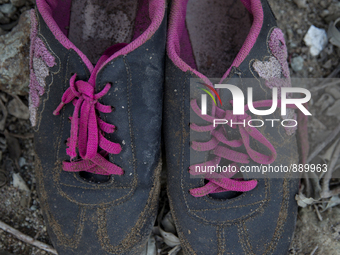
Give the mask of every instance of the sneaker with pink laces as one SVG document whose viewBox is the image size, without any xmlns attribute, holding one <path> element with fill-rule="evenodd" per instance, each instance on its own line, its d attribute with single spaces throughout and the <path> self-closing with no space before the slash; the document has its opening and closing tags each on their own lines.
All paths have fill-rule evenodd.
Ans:
<svg viewBox="0 0 340 255">
<path fill-rule="evenodd" d="M 35 133 L 36 173 L 40 200 L 50 239 L 60 255 L 75 254 L 139 254 L 146 243 L 151 232 L 156 218 L 160 185 L 159 179 L 161 166 L 160 151 L 166 29 L 165 0 L 120 1 L 82 0 L 36 0 L 36 9 L 31 11 L 31 55 L 30 108 L 31 120 Z"/>
<path fill-rule="evenodd" d="M 171 211 L 183 249 L 185 254 L 238 254 L 287 254 L 296 222 L 297 206 L 294 196 L 298 192 L 299 180 L 295 175 L 285 172 L 279 175 L 252 175 L 241 171 L 242 167 L 279 166 L 287 166 L 298 163 L 297 143 L 295 136 L 296 127 L 268 124 L 258 127 L 240 124 L 253 119 L 274 119 L 280 122 L 284 120 L 295 120 L 294 109 L 288 108 L 286 116 L 281 116 L 280 108 L 267 116 L 256 116 L 249 111 L 249 104 L 239 106 L 228 89 L 215 89 L 214 84 L 232 84 L 246 96 L 249 87 L 253 87 L 252 104 L 256 109 L 267 109 L 273 105 L 273 94 L 276 90 L 279 98 L 281 88 L 291 86 L 284 35 L 276 25 L 275 18 L 266 0 L 217 1 L 195 0 L 172 0 L 168 31 L 164 115 L 164 131 L 168 177 L 168 194 Z M 203 109 L 202 90 L 211 95 L 215 103 Z M 245 111 L 243 115 L 237 115 L 232 112 L 236 109 Z M 201 89 L 192 90 L 192 85 L 195 81 Z M 231 170 L 207 171 L 219 167 Z M 218 82 L 212 83 L 210 79 L 219 77 Z M 230 125 L 231 121 L 238 124 Z M 213 120 L 220 120 L 217 124 Z"/>
</svg>

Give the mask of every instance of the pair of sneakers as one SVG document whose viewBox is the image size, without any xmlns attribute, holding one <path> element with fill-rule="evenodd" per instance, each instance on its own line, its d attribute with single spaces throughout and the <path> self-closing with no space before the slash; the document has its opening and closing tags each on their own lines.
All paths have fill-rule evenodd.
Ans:
<svg viewBox="0 0 340 255">
<path fill-rule="evenodd" d="M 222 77 L 220 83 L 235 82 L 243 92 L 247 92 L 246 78 L 265 81 L 252 84 L 254 101 L 269 102 L 272 98 L 271 88 L 290 85 L 285 41 L 266 0 L 217 1 L 195 0 L 175 0 L 171 2 L 169 20 L 166 0 L 103 1 L 99 0 L 36 0 L 36 8 L 31 13 L 31 53 L 30 110 L 32 126 L 35 132 L 36 172 L 40 200 L 50 237 L 59 254 L 140 254 L 153 228 L 158 209 L 161 167 L 161 137 L 164 137 L 168 192 L 171 209 L 184 254 L 285 254 L 288 250 L 295 224 L 297 209 L 294 197 L 298 189 L 298 179 L 291 179 L 287 174 L 282 178 L 261 178 L 254 180 L 246 177 L 231 179 L 231 171 L 218 177 L 200 174 L 201 178 L 195 178 L 197 166 L 230 165 L 238 169 L 243 165 L 271 164 L 276 165 L 298 163 L 297 147 L 293 128 L 274 127 L 258 128 L 228 128 L 224 125 L 211 125 L 213 117 L 230 118 L 238 122 L 250 118 L 247 114 L 237 118 L 231 113 L 230 94 L 220 92 L 221 104 L 208 110 L 210 115 L 202 115 L 194 93 L 190 93 L 190 82 L 196 79 L 213 90 L 213 85 L 207 77 Z M 210 133 L 209 141 L 192 141 L 195 132 Z M 276 111 L 269 118 L 282 119 Z M 199 160 L 191 160 L 191 155 L 198 155 Z M 190 124 L 192 114 L 197 121 Z M 260 102 L 257 107 L 269 106 Z M 279 77 L 283 82 L 275 83 Z"/>
</svg>

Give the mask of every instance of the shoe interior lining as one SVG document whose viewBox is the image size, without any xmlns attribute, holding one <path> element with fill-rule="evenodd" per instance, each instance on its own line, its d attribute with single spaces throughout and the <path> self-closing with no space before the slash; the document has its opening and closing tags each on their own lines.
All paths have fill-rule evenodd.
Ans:
<svg viewBox="0 0 340 255">
<path fill-rule="evenodd" d="M 111 46 L 118 43 L 128 43 L 132 41 L 136 16 L 138 5 L 138 1 L 134 0 L 115 0 L 111 1 L 101 0 L 72 0 L 71 13 L 69 31 L 69 39 L 89 58 L 92 63 L 96 63 L 106 49 Z"/>
<path fill-rule="evenodd" d="M 247 0 L 244 6 L 240 0 L 219 0 L 215 1 L 203 0 L 189 0 L 186 13 L 186 25 L 189 36 L 192 49 L 192 53 L 195 60 L 195 65 L 188 63 L 191 66 L 206 76 L 211 78 L 222 77 L 231 65 L 236 57 L 249 33 L 252 23 L 252 19 L 247 9 Z M 183 53 L 181 49 L 181 57 L 184 59 Z"/>
<path fill-rule="evenodd" d="M 213 86 L 210 80 L 203 74 L 197 70 L 187 29 L 185 19 L 188 0 L 172 0 L 168 31 L 167 46 L 167 52 L 174 65 L 184 72 L 189 71 L 193 73 L 203 81 L 210 86 Z M 261 0 L 240 0 L 244 5 L 251 15 L 252 24 L 249 33 L 236 57 L 221 78 L 221 82 L 228 76 L 233 66 L 238 67 L 244 60 L 253 48 L 262 28 L 264 16 Z M 217 0 L 216 0 L 211 4 L 215 4 Z"/>
<path fill-rule="evenodd" d="M 160 25 L 164 17 L 165 0 L 133 0 L 126 1 L 112 0 L 104 6 L 115 5 L 117 9 L 122 10 L 118 16 L 113 15 L 114 21 L 107 21 L 105 23 L 109 29 L 118 32 L 119 38 L 126 37 L 125 43 L 131 43 L 117 52 L 107 60 L 107 62 L 116 57 L 123 54 L 127 54 L 137 48 L 148 40 L 153 35 Z M 93 65 L 99 57 L 105 50 L 107 46 L 99 47 L 96 45 L 102 45 L 100 38 L 85 48 L 86 44 L 79 40 L 75 40 L 76 45 L 68 38 L 69 34 L 73 37 L 69 31 L 70 27 L 71 14 L 72 0 L 36 0 L 36 4 L 39 11 L 49 28 L 55 37 L 65 48 L 75 50 L 82 59 L 91 72 Z M 131 13 L 131 17 L 125 16 L 127 19 L 131 19 L 131 29 L 126 29 L 126 24 L 124 20 L 122 27 L 121 20 L 119 15 L 123 16 Z M 74 16 L 73 14 L 71 28 L 73 32 L 82 34 L 82 31 L 76 31 L 83 29 L 73 25 Z M 89 22 L 95 27 L 103 27 L 102 20 L 94 22 Z M 91 7 L 96 10 L 94 16 L 102 14 L 104 9 Z M 105 11 L 108 10 L 106 16 L 117 13 L 111 8 L 105 8 Z M 122 36 L 122 32 L 130 32 L 128 36 Z M 83 52 L 84 50 L 91 59 L 91 62 Z M 115 23 L 117 19 L 120 21 L 114 26 L 110 23 Z M 113 39 L 112 44 L 108 46 L 112 46 L 117 40 Z M 92 54 L 93 48 L 95 49 L 95 54 Z M 79 13 L 86 14 L 84 10 Z M 84 19 L 84 14 L 79 19 Z M 84 0 L 86 3 L 92 0 Z M 103 7 L 105 1 L 101 1 Z M 120 2 L 122 5 L 118 6 Z M 78 47 L 82 48 L 81 51 Z M 133 32 L 131 37 L 132 29 Z"/>
</svg>

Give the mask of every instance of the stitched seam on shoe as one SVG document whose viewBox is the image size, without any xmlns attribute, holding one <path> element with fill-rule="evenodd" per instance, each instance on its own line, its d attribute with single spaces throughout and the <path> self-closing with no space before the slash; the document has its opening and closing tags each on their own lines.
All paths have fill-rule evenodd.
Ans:
<svg viewBox="0 0 340 255">
<path fill-rule="evenodd" d="M 181 188 L 183 195 L 184 200 L 187 210 L 190 210 L 185 196 L 184 183 L 184 176 L 183 178 L 184 170 L 184 159 L 185 141 L 184 135 L 185 131 L 185 127 L 184 123 L 185 119 L 185 113 L 184 109 L 185 101 L 185 86 L 186 85 L 182 86 L 182 98 L 180 114 L 181 114 L 181 124 L 182 132 L 180 132 L 181 136 L 181 144 L 184 146 L 181 146 L 181 168 Z"/>
<path fill-rule="evenodd" d="M 109 67 L 114 66 L 114 63 L 117 59 L 122 58 L 125 67 L 127 78 L 127 99 L 128 107 L 127 105 L 128 112 L 129 130 L 131 142 L 131 146 L 133 161 L 133 171 L 134 173 L 131 187 L 131 191 L 126 195 L 124 196 L 130 196 L 133 194 L 130 192 L 134 192 L 137 186 L 137 179 L 136 160 L 134 142 L 134 136 L 132 126 L 132 120 L 130 102 L 131 91 L 133 86 L 131 73 L 129 65 L 125 55 L 121 56 L 119 56 L 115 59 L 114 59 L 105 65 L 100 71 L 97 78 L 99 84 L 102 84 L 103 74 Z M 123 200 L 126 201 L 127 199 Z M 130 85 L 130 90 L 129 88 Z"/>
<path fill-rule="evenodd" d="M 217 226 L 216 230 L 217 240 L 218 251 L 218 255 L 224 255 L 225 251 L 225 243 L 224 234 L 224 230 L 223 226 Z"/>
<path fill-rule="evenodd" d="M 249 255 L 254 255 L 254 253 L 252 249 L 252 247 L 249 241 L 248 235 L 246 234 L 246 230 L 244 221 L 243 221 L 238 224 L 237 223 L 237 227 L 238 233 L 239 241 L 241 244 L 242 248 L 244 252 L 244 254 Z"/>
<path fill-rule="evenodd" d="M 72 237 L 64 235 L 61 229 L 61 225 L 56 221 L 52 213 L 50 213 L 50 209 L 48 205 L 47 198 L 48 196 L 45 187 L 43 179 L 42 172 L 43 171 L 40 159 L 35 152 L 36 178 L 37 176 L 40 205 L 43 211 L 48 224 L 47 223 L 48 228 L 50 226 L 56 237 L 59 243 L 64 246 L 72 248 L 77 248 L 78 245 L 83 232 L 84 227 L 84 223 L 85 213 L 86 209 L 82 207 L 79 207 L 79 211 L 77 216 L 77 220 L 79 223 L 76 228 Z"/>
<path fill-rule="evenodd" d="M 228 207 L 213 208 L 209 209 L 194 209 L 193 211 L 193 209 L 190 211 L 197 212 L 209 211 L 222 210 L 229 209 L 240 208 L 249 206 L 254 205 L 261 203 L 269 202 L 267 201 L 269 200 L 264 200 L 266 199 L 262 200 L 249 204 L 236 206 Z"/>
<path fill-rule="evenodd" d="M 107 190 L 114 189 L 112 190 L 117 189 L 131 189 L 131 186 L 121 187 L 123 186 L 115 186 L 106 188 L 102 188 L 98 189 L 100 188 L 90 187 L 80 187 L 75 185 L 69 184 L 64 184 L 62 183 L 59 185 L 63 186 L 75 188 L 87 189 L 94 190 L 105 190 L 105 189 Z"/>
<path fill-rule="evenodd" d="M 130 68 L 127 61 L 126 56 L 123 56 L 123 60 L 126 68 L 127 73 L 128 81 L 129 86 L 127 86 L 127 103 L 128 113 L 129 127 L 131 143 L 132 156 L 134 172 L 134 176 L 136 176 L 136 160 L 135 149 L 134 138 L 135 140 L 132 124 L 133 120 L 131 112 L 131 105 L 130 101 L 132 86 L 132 78 Z"/>
<path fill-rule="evenodd" d="M 170 209 L 172 217 L 175 223 L 177 234 L 178 232 L 178 237 L 179 237 L 182 249 L 185 251 L 185 254 L 196 255 L 198 255 L 197 254 L 191 246 L 190 244 L 185 237 L 185 236 L 177 219 L 175 212 L 173 208 L 173 202 L 169 191 L 167 188 L 167 193 L 169 201 Z M 192 218 L 191 216 L 188 217 Z"/>
<path fill-rule="evenodd" d="M 99 207 L 97 210 L 98 220 L 98 224 L 97 235 L 100 243 L 103 249 L 107 252 L 114 254 L 119 254 L 130 249 L 149 235 L 148 233 L 143 236 L 139 232 L 145 224 L 147 224 L 151 214 L 151 216 L 156 213 L 160 188 L 160 178 L 162 162 L 159 158 L 159 163 L 155 170 L 153 178 L 153 186 L 150 191 L 148 199 L 144 208 L 137 220 L 136 224 L 134 226 L 122 241 L 118 245 L 114 246 L 110 243 L 110 240 L 107 231 L 107 227 L 106 207 Z"/>
<path fill-rule="evenodd" d="M 288 178 L 284 178 L 283 185 L 283 189 L 281 206 L 278 219 L 277 221 L 277 225 L 274 232 L 272 240 L 268 245 L 266 249 L 264 254 L 269 254 L 273 252 L 278 243 L 279 239 L 282 235 L 283 229 L 283 227 L 286 222 L 286 218 L 288 217 L 289 197 L 289 183 Z"/>
</svg>

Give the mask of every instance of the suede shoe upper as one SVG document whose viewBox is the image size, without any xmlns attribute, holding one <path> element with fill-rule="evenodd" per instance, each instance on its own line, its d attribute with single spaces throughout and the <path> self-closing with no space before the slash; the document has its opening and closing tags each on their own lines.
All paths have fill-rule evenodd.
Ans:
<svg viewBox="0 0 340 255">
<path fill-rule="evenodd" d="M 192 178 L 190 166 L 213 160 L 217 154 L 222 162 L 236 162 L 239 166 L 259 166 L 258 159 L 249 153 L 251 148 L 275 161 L 270 161 L 272 166 L 289 166 L 294 163 L 299 163 L 294 129 L 286 129 L 278 124 L 274 129 L 269 125 L 257 129 L 264 138 L 257 142 L 251 135 L 248 142 L 240 134 L 240 128 L 233 129 L 226 125 L 227 141 L 235 141 L 241 139 L 243 144 L 221 152 L 217 147 L 226 145 L 220 142 L 211 150 L 196 151 L 193 141 L 192 118 L 196 113 L 193 109 L 193 103 L 200 98 L 190 91 L 190 79 L 198 79 L 203 83 L 210 83 L 206 77 L 185 63 L 181 57 L 182 49 L 177 43 L 175 34 L 184 31 L 180 28 L 184 19 L 186 1 L 173 1 L 170 16 L 167 47 L 168 55 L 166 62 L 165 105 L 164 114 L 164 133 L 166 148 L 166 160 L 168 172 L 168 193 L 171 210 L 185 254 L 286 254 L 288 250 L 295 226 L 297 207 L 294 197 L 298 190 L 298 178 L 293 178 L 292 173 L 285 173 L 278 178 L 265 177 L 254 180 L 255 184 L 247 191 L 227 199 L 224 193 L 207 192 L 201 195 L 196 190 L 202 192 L 219 182 L 208 183 L 202 178 Z M 263 1 L 243 1 L 253 16 L 253 25 L 243 47 L 231 67 L 221 80 L 219 84 L 233 84 L 242 90 L 245 96 L 249 87 L 253 87 L 253 102 L 272 99 L 271 75 L 275 75 L 275 70 L 279 70 L 281 79 L 288 82 L 281 86 L 289 86 L 289 71 L 287 61 L 287 51 L 281 30 L 276 27 L 275 19 L 267 2 Z M 220 90 L 220 96 L 223 103 L 223 110 L 231 111 L 232 106 L 229 102 L 232 98 L 231 93 L 226 90 Z M 265 118 L 282 120 L 280 109 Z M 196 116 L 198 127 L 210 124 Z M 243 173 L 244 181 L 252 181 L 247 173 Z M 275 153 L 262 144 L 269 144 L 273 146 Z M 239 157 L 231 156 L 231 150 L 237 152 Z M 189 162 L 193 154 L 198 161 Z M 216 186 L 221 190 L 223 182 Z M 248 112 L 248 116 L 256 117 Z M 265 138 L 269 143 L 264 142 Z"/>
<path fill-rule="evenodd" d="M 162 95 L 166 30 L 165 1 L 144 1 L 150 14 L 151 25 L 131 44 L 114 46 L 102 65 L 94 68 L 89 61 L 58 29 L 51 14 L 56 12 L 57 1 L 49 1 L 37 0 L 37 9 L 32 11 L 31 81 L 30 90 L 30 101 L 31 119 L 35 133 L 36 171 L 40 200 L 50 237 L 59 254 L 138 254 L 147 241 L 156 217 L 160 185 L 159 181 L 161 164 L 160 159 L 160 144 L 162 108 Z M 91 152 L 102 160 L 98 163 L 93 155 L 81 153 L 79 145 L 85 137 L 81 135 L 82 128 L 87 128 L 85 150 L 92 144 L 100 144 Z M 73 159 L 69 153 L 72 135 L 78 136 L 76 143 L 76 155 Z M 71 95 L 75 97 L 68 103 L 64 99 Z M 75 128 L 78 114 L 79 128 Z M 92 140 L 100 136 L 99 143 Z M 117 167 L 112 172 L 108 169 L 113 166 Z M 81 109 L 75 110 L 79 102 Z M 99 93 L 99 98 L 94 97 Z M 103 145 L 104 140 L 107 146 Z"/>
</svg>

